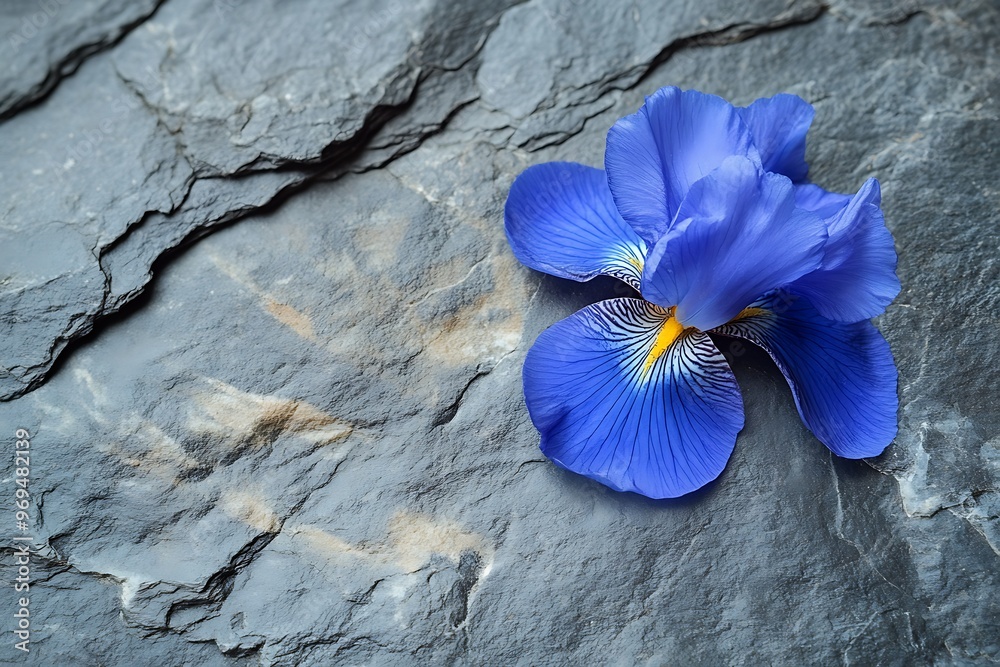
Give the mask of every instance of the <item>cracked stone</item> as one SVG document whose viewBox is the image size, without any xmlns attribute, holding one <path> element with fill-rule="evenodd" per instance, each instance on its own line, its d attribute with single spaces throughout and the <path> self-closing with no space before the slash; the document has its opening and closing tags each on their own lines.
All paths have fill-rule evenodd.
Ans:
<svg viewBox="0 0 1000 667">
<path fill-rule="evenodd" d="M 11 116 L 50 92 L 62 78 L 71 74 L 91 54 L 112 46 L 133 27 L 148 18 L 164 0 L 45 0 L 40 2 L 6 3 L 0 8 L 0 33 L 3 37 L 0 47 L 0 62 L 5 63 L 0 70 L 0 119 Z"/>
<path fill-rule="evenodd" d="M 430 3 L 408 6 L 391 1 L 377 8 L 304 2 L 301 12 L 291 13 L 275 5 L 271 19 L 234 2 L 178 0 L 169 4 L 110 51 L 94 57 L 41 104 L 0 125 L 0 142 L 15 149 L 0 167 L 0 176 L 9 189 L 0 241 L 21 256 L 0 277 L 0 325 L 13 345 L 5 349 L 0 374 L 0 399 L 13 399 L 41 383 L 68 344 L 91 331 L 97 319 L 115 312 L 142 293 L 157 262 L 174 247 L 270 203 L 282 193 L 322 174 L 324 178 L 370 169 L 416 147 L 422 138 L 438 130 L 449 116 L 474 98 L 472 72 L 461 69 L 475 57 L 503 5 L 471 2 L 457 17 L 468 23 L 440 22 L 441 7 Z M 39 226 L 61 246 L 80 240 L 92 249 L 91 255 L 46 253 L 45 259 L 22 253 L 26 249 L 47 247 L 32 241 Z M 263 48 L 251 25 L 284 25 L 275 33 L 282 41 Z M 304 38 L 303 29 L 317 31 L 312 42 Z M 219 89 L 220 80 L 236 88 Z M 233 61 L 234 50 L 247 58 Z M 59 197 L 48 196 L 55 183 Z M 417 89 L 426 95 L 414 103 Z M 231 31 L 234 22 L 247 30 Z"/>
</svg>

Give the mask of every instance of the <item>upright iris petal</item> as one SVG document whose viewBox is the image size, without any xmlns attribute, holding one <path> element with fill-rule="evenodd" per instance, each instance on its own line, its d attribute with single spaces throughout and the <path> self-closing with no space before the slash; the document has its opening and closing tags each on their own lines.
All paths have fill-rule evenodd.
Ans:
<svg viewBox="0 0 1000 667">
<path fill-rule="evenodd" d="M 843 323 L 825 319 L 804 299 L 773 293 L 754 303 L 736 320 L 717 329 L 717 333 L 745 338 L 766 350 L 772 357 L 790 385 L 797 408 L 806 426 L 837 455 L 848 458 L 870 457 L 880 455 L 896 435 L 897 374 L 888 344 L 870 322 Z"/>
<path fill-rule="evenodd" d="M 814 108 L 796 95 L 780 94 L 770 98 L 758 99 L 747 107 L 737 110 L 751 132 L 753 144 L 759 152 L 762 165 L 765 170 L 783 175 L 797 183 L 804 181 L 809 170 L 805 160 L 806 135 L 814 116 Z"/>
<path fill-rule="evenodd" d="M 826 237 L 823 224 L 815 215 L 794 208 L 794 187 L 786 177 L 761 171 L 748 158 L 730 157 L 716 170 L 693 186 L 678 212 L 678 222 L 653 248 L 647 260 L 642 283 L 642 295 L 665 308 L 676 304 L 676 316 L 685 325 L 707 330 L 731 320 L 753 300 L 769 290 L 782 286 L 819 267 Z"/>
<path fill-rule="evenodd" d="M 795 198 L 797 207 L 816 213 L 820 218 L 827 219 L 833 217 L 838 213 L 848 204 L 852 197 L 848 195 L 827 191 L 816 185 L 807 182 L 806 184 L 796 184 Z"/>
<path fill-rule="evenodd" d="M 829 218 L 839 212 L 850 201 L 850 196 L 827 191 L 816 185 L 807 182 L 808 166 L 805 159 L 806 145 L 806 135 L 815 115 L 812 105 L 795 95 L 780 94 L 770 98 L 758 99 L 747 107 L 737 109 L 752 134 L 753 144 L 759 152 L 763 168 L 767 171 L 781 174 L 791 179 L 796 184 L 796 206 L 816 213 L 822 218 Z"/>
<path fill-rule="evenodd" d="M 652 245 L 668 230 L 681 203 L 694 183 L 716 169 L 726 157 L 734 155 L 757 157 L 756 149 L 752 145 L 749 131 L 736 109 L 722 98 L 698 92 L 666 87 L 649 96 L 638 112 L 617 121 L 608 133 L 605 163 L 610 187 L 621 215 L 643 239 Z"/>
<path fill-rule="evenodd" d="M 605 174 L 602 170 L 574 163 L 554 162 L 529 167 L 512 184 L 505 209 L 505 227 L 508 239 L 516 257 L 525 265 L 548 274 L 580 281 L 588 280 L 599 274 L 611 275 L 627 282 L 638 290 L 646 245 L 621 217 L 612 199 Z"/>
<path fill-rule="evenodd" d="M 653 498 L 675 497 L 694 490 L 716 478 L 724 468 L 743 423 L 742 400 L 734 377 L 721 353 L 705 333 L 683 329 L 668 312 L 640 299 L 614 299 L 591 305 L 550 327 L 537 338 L 524 363 L 524 393 L 530 416 L 541 434 L 541 450 L 558 465 L 599 481 L 617 490 L 634 491 Z"/>
<path fill-rule="evenodd" d="M 878 182 L 870 178 L 842 210 L 826 221 L 829 239 L 825 246 L 822 266 L 794 282 L 788 289 L 807 298 L 821 315 L 830 319 L 852 322 L 872 318 L 882 313 L 900 291 L 900 283 L 895 274 L 897 259 L 891 234 L 886 227 L 880 207 L 881 197 Z"/>
</svg>

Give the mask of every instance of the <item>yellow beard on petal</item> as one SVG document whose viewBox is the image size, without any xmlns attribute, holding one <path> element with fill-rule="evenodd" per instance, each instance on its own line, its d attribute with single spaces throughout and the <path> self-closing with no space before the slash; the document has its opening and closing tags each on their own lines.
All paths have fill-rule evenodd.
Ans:
<svg viewBox="0 0 1000 667">
<path fill-rule="evenodd" d="M 664 311 L 665 318 L 658 331 L 652 346 L 647 355 L 643 370 L 643 375 L 647 374 L 649 370 L 657 360 L 681 334 L 685 329 L 678 320 L 673 316 L 674 309 L 672 308 L 668 311 Z"/>
<path fill-rule="evenodd" d="M 748 307 L 744 309 L 731 321 L 734 322 L 742 319 L 768 314 L 768 311 L 760 308 L 752 307 Z"/>
</svg>

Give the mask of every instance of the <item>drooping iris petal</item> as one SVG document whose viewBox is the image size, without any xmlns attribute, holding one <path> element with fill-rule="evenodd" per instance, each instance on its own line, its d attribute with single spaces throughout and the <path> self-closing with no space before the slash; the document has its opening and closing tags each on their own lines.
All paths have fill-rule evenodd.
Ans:
<svg viewBox="0 0 1000 667">
<path fill-rule="evenodd" d="M 749 128 L 754 145 L 759 152 L 762 165 L 765 170 L 781 174 L 798 183 L 806 179 L 808 168 L 805 159 L 806 135 L 814 117 L 814 108 L 800 97 L 788 94 L 778 94 L 773 97 L 758 99 L 746 108 L 739 108 L 740 115 Z"/>
<path fill-rule="evenodd" d="M 803 298 L 778 292 L 756 302 L 737 320 L 716 329 L 717 333 L 745 338 L 765 349 L 772 357 L 790 385 L 797 408 L 806 426 L 837 455 L 848 458 L 876 457 L 892 442 L 897 430 L 897 373 L 888 344 L 870 321 L 850 323 L 832 321 L 824 318 Z"/>
<path fill-rule="evenodd" d="M 588 280 L 599 274 L 611 275 L 623 280 L 638 289 L 646 249 L 646 245 L 620 216 L 612 199 L 605 174 L 602 170 L 570 162 L 550 162 L 528 168 L 513 182 L 505 207 L 505 226 L 507 237 L 515 255 L 524 265 L 549 274 L 579 281 Z"/>
<path fill-rule="evenodd" d="M 795 198 L 797 207 L 816 213 L 821 219 L 827 219 L 839 213 L 851 200 L 852 196 L 828 191 L 814 184 L 806 183 L 796 185 Z"/>
<path fill-rule="evenodd" d="M 821 315 L 830 319 L 851 322 L 872 318 L 882 313 L 900 291 L 900 284 L 895 272 L 897 259 L 892 236 L 886 226 L 880 207 L 881 197 L 878 182 L 870 178 L 842 210 L 826 222 L 829 236 L 820 268 L 795 281 L 788 289 L 806 297 Z"/>
<path fill-rule="evenodd" d="M 749 303 L 768 291 L 786 284 L 819 267 L 826 235 L 823 223 L 814 214 L 794 208 L 793 186 L 785 176 L 763 172 L 747 158 L 730 157 L 714 172 L 694 185 L 679 210 L 678 223 L 653 248 L 647 258 L 641 290 L 644 297 L 665 307 L 677 305 L 676 316 L 685 326 L 708 330 L 731 320 Z"/>
<path fill-rule="evenodd" d="M 676 212 L 691 186 L 719 166 L 726 157 L 733 155 L 757 157 L 747 128 L 736 108 L 721 98 L 694 91 L 683 91 L 674 87 L 666 87 L 649 96 L 639 111 L 617 121 L 608 133 L 605 160 L 605 166 L 614 200 L 622 216 L 642 238 L 652 245 L 668 230 Z"/>
<path fill-rule="evenodd" d="M 742 400 L 732 372 L 710 338 L 702 332 L 682 329 L 669 313 L 641 299 L 610 299 L 587 307 L 543 331 L 527 355 L 523 371 L 525 400 L 532 420 L 541 435 L 541 447 L 545 455 L 564 468 L 599 481 L 616 490 L 633 491 L 653 498 L 676 497 L 697 489 L 718 476 L 724 468 L 743 423 Z"/>
</svg>

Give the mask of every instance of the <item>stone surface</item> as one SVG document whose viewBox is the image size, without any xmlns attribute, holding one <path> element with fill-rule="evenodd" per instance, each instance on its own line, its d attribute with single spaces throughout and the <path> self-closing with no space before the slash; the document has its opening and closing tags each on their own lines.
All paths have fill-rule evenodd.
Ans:
<svg viewBox="0 0 1000 667">
<path fill-rule="evenodd" d="M 6 195 L 0 237 L 5 269 L 0 285 L 0 326 L 7 340 L 0 368 L 0 398 L 13 398 L 40 384 L 68 343 L 92 331 L 96 319 L 118 310 L 142 292 L 159 257 L 181 243 L 265 205 L 284 192 L 317 177 L 370 169 L 416 146 L 422 138 L 438 130 L 450 114 L 475 98 L 473 60 L 504 5 L 475 2 L 446 21 L 441 19 L 444 6 L 388 1 L 360 12 L 358 3 L 269 3 L 271 15 L 258 4 L 249 10 L 235 0 L 175 0 L 123 40 L 114 50 L 88 61 L 47 100 L 0 125 L 0 143 L 6 152 L 0 173 Z M 262 48 L 255 25 L 274 28 Z"/>
<path fill-rule="evenodd" d="M 769 3 L 612 3 L 536 0 L 520 4 L 284 3 L 265 6 L 171 0 L 112 48 L 95 54 L 44 99 L 1 124 L 4 379 L 0 423 L 32 431 L 32 653 L 0 645 L 3 662 L 38 665 L 619 664 L 987 664 L 1000 662 L 1000 415 L 993 404 L 1000 192 L 995 186 L 1000 11 L 990 2 Z M 521 398 L 520 364 L 537 333 L 588 302 L 628 292 L 609 279 L 579 285 L 534 273 L 514 261 L 501 230 L 503 201 L 513 177 L 530 164 L 561 158 L 600 165 L 608 126 L 667 83 L 719 93 L 739 104 L 782 91 L 800 93 L 818 109 L 808 152 L 814 181 L 845 192 L 876 175 L 899 252 L 903 293 L 879 321 L 900 366 L 900 434 L 885 456 L 861 463 L 836 459 L 800 425 L 784 381 L 763 354 L 752 350 L 733 359 L 748 413 L 734 456 L 718 482 L 681 500 L 653 502 L 564 473 L 543 459 Z M 4 582 L 15 577 L 9 537 L 1 553 Z M 37 59 L 57 52 L 39 40 Z"/>
<path fill-rule="evenodd" d="M 0 51 L 0 119 L 10 116 L 46 95 L 66 76 L 73 73 L 88 56 L 113 45 L 133 27 L 148 19 L 163 0 L 40 0 L 31 2 L 5 3 L 0 8 L 0 33 L 4 38 Z"/>
</svg>

